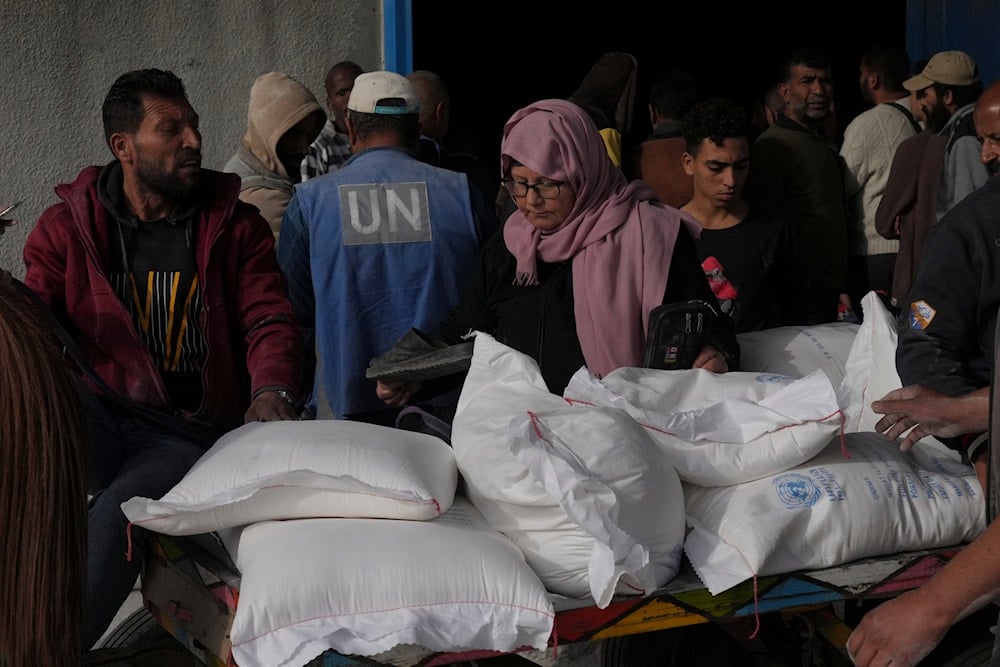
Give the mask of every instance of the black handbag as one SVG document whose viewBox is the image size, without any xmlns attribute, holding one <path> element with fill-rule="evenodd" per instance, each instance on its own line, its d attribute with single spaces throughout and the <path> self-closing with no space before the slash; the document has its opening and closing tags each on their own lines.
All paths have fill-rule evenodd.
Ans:
<svg viewBox="0 0 1000 667">
<path fill-rule="evenodd" d="M 646 368 L 668 370 L 689 369 L 703 346 L 705 336 L 715 316 L 713 308 L 706 302 L 699 300 L 690 300 L 683 302 L 664 304 L 653 309 L 650 313 L 647 337 L 642 366 Z"/>
</svg>

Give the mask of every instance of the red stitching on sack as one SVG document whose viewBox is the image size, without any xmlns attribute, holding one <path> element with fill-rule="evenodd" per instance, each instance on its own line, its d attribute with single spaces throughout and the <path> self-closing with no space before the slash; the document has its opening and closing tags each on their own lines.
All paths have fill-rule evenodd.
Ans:
<svg viewBox="0 0 1000 667">
<path fill-rule="evenodd" d="M 840 444 L 842 453 L 846 459 L 851 459 L 851 455 L 846 446 L 845 427 L 846 429 L 846 416 L 841 409 L 836 413 L 840 415 Z"/>
<path fill-rule="evenodd" d="M 529 410 L 527 413 L 531 421 L 531 423 L 537 437 L 543 441 L 548 442 L 548 441 L 543 435 L 540 427 L 535 413 Z"/>
<path fill-rule="evenodd" d="M 571 405 L 579 404 L 594 407 L 596 407 L 596 404 L 592 402 L 568 397 L 563 397 L 563 399 L 567 404 Z"/>
<path fill-rule="evenodd" d="M 757 576 L 755 573 L 752 578 L 753 582 L 754 615 L 756 625 L 754 631 L 748 637 L 748 639 L 755 639 L 760 629 L 759 604 L 758 581 Z"/>
</svg>

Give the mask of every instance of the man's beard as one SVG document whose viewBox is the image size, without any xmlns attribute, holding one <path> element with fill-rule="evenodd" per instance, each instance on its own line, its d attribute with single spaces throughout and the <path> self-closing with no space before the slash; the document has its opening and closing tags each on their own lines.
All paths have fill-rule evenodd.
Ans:
<svg viewBox="0 0 1000 667">
<path fill-rule="evenodd" d="M 925 123 L 926 128 L 934 132 L 940 132 L 947 123 L 950 118 L 950 114 L 944 105 L 940 105 L 933 107 L 924 107 L 924 112 L 926 120 Z"/>
<path fill-rule="evenodd" d="M 862 97 L 865 101 L 870 103 L 874 103 L 874 96 L 871 88 L 866 80 L 861 82 L 860 87 Z"/>
<path fill-rule="evenodd" d="M 186 180 L 174 173 L 167 173 L 159 165 L 147 160 L 141 151 L 139 152 L 137 162 L 137 178 L 147 190 L 175 201 L 182 201 L 188 199 L 198 188 L 201 178 L 200 169 L 191 180 Z M 179 156 L 178 163 L 182 163 L 186 159 L 197 156 L 197 152 L 192 151 Z"/>
<path fill-rule="evenodd" d="M 816 115 L 807 101 L 803 101 L 800 106 L 796 107 L 793 106 L 790 111 L 799 122 L 807 126 L 817 127 L 831 114 L 829 104 L 827 110 L 819 115 Z"/>
</svg>

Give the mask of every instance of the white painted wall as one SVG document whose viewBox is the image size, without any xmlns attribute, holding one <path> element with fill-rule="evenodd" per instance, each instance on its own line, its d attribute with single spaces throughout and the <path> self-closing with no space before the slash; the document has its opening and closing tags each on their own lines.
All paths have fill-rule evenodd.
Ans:
<svg viewBox="0 0 1000 667">
<path fill-rule="evenodd" d="M 129 70 L 151 67 L 173 70 L 184 81 L 190 101 L 202 120 L 204 167 L 221 169 L 244 133 L 247 101 L 253 80 L 265 71 L 282 70 L 300 80 L 324 103 L 323 77 L 329 66 L 340 60 L 353 60 L 366 70 L 383 68 L 381 0 L 0 0 L 0 205 L 17 200 L 23 202 L 15 213 L 21 224 L 0 235 L 0 266 L 23 278 L 22 247 L 28 233 L 43 210 L 55 202 L 54 185 L 73 180 L 82 166 L 107 163 L 112 157 L 104 141 L 100 110 L 104 96 L 116 77 Z"/>
</svg>

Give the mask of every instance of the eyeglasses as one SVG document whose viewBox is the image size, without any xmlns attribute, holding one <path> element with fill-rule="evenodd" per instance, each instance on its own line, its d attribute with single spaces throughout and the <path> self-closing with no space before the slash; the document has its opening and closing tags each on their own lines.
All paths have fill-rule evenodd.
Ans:
<svg viewBox="0 0 1000 667">
<path fill-rule="evenodd" d="M 507 178 L 501 180 L 502 183 L 512 197 L 517 198 L 522 198 L 527 196 L 529 190 L 533 189 L 538 197 L 547 200 L 555 199 L 559 196 L 562 183 L 557 182 L 543 181 L 533 184 L 524 181 Z"/>
</svg>

